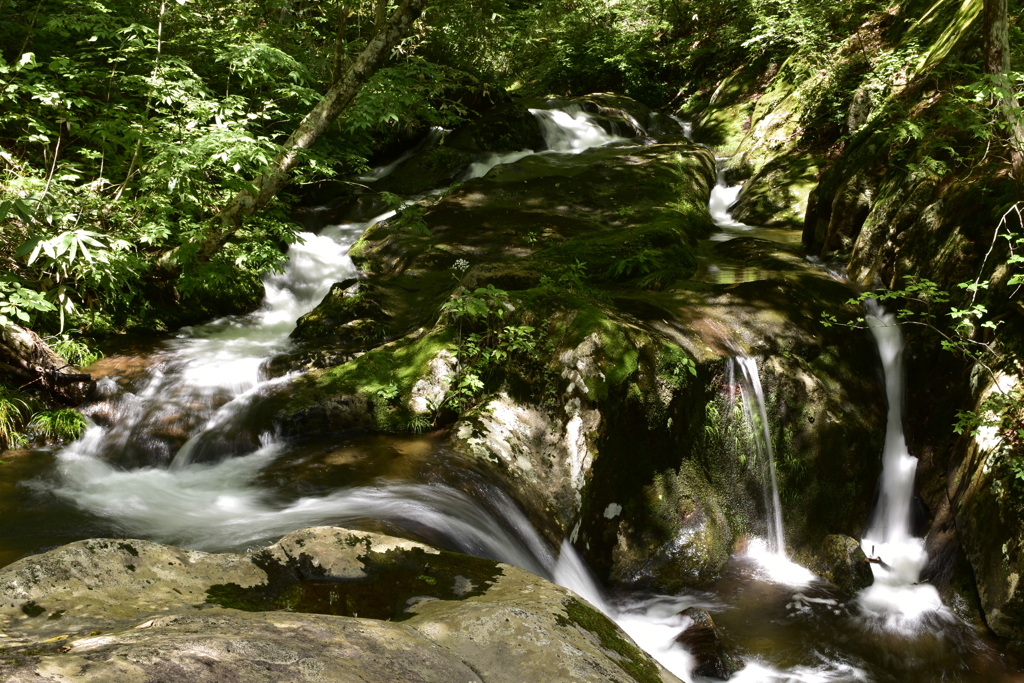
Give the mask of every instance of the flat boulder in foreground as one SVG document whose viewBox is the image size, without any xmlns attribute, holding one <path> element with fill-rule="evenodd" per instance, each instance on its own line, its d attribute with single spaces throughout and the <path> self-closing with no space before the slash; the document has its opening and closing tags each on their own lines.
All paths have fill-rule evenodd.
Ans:
<svg viewBox="0 0 1024 683">
<path fill-rule="evenodd" d="M 250 554 L 209 554 L 139 540 L 89 539 L 21 560 L 0 571 L 0 679 L 5 681 L 160 682 L 340 681 L 466 682 L 571 681 L 676 681 L 628 638 L 613 622 L 570 591 L 510 565 L 439 550 L 403 539 L 331 527 L 317 527 L 294 532 L 268 548 Z"/>
</svg>

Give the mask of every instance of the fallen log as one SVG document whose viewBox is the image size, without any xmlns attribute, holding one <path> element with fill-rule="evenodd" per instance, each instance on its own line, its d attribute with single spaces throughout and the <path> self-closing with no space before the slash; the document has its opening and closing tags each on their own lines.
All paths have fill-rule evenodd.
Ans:
<svg viewBox="0 0 1024 683">
<path fill-rule="evenodd" d="M 33 331 L 13 324 L 0 327 L 0 370 L 9 375 L 23 388 L 36 385 L 44 391 L 54 403 L 67 406 L 78 405 L 86 399 L 94 383 L 91 376 L 80 372 L 51 349 L 48 344 Z"/>
</svg>

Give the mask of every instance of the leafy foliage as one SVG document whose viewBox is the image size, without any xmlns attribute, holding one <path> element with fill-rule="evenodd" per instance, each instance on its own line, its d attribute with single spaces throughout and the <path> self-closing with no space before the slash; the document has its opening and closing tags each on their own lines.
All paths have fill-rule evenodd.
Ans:
<svg viewBox="0 0 1024 683">
<path fill-rule="evenodd" d="M 22 446 L 27 442 L 23 432 L 35 408 L 35 401 L 28 395 L 0 384 L 0 450 Z"/>
<path fill-rule="evenodd" d="M 507 372 L 515 362 L 530 358 L 537 349 L 538 341 L 535 328 L 528 325 L 506 324 L 506 314 L 512 308 L 508 301 L 508 293 L 491 285 L 471 291 L 462 291 L 451 298 L 442 307 L 443 315 L 460 326 L 458 340 L 453 350 L 458 363 L 457 371 L 449 380 L 451 388 L 444 400 L 444 404 L 459 412 L 472 405 L 485 388 L 486 379 L 498 372 Z M 464 334 L 464 323 L 468 333 Z"/>
<path fill-rule="evenodd" d="M 68 442 L 77 439 L 85 432 L 87 425 L 82 415 L 73 409 L 59 409 L 36 413 L 28 426 L 28 431 L 32 434 L 49 442 Z"/>
</svg>

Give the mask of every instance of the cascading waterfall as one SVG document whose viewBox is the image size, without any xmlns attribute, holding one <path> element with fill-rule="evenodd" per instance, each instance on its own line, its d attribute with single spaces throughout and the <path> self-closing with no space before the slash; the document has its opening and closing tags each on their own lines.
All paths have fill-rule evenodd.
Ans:
<svg viewBox="0 0 1024 683">
<path fill-rule="evenodd" d="M 609 134 L 594 121 L 592 116 L 574 104 L 564 109 L 530 109 L 538 122 L 548 150 L 538 153 L 577 154 L 592 148 L 623 140 L 618 136 Z M 523 150 L 503 154 L 491 153 L 470 164 L 459 180 L 462 182 L 483 176 L 496 166 L 513 163 L 539 152 L 532 150 Z"/>
<path fill-rule="evenodd" d="M 250 316 L 229 318 L 184 330 L 155 354 L 155 362 L 133 393 L 110 378 L 101 383 L 118 416 L 112 427 L 94 427 L 58 455 L 58 480 L 33 484 L 96 516 L 113 521 L 124 534 L 206 550 L 251 549 L 298 528 L 325 523 L 343 524 L 384 523 L 450 549 L 511 563 L 566 586 L 621 622 L 624 628 L 681 678 L 688 681 L 693 658 L 672 641 L 684 625 L 676 612 L 698 602 L 690 598 L 661 601 L 655 607 L 641 602 L 620 613 L 609 603 L 570 543 L 564 542 L 556 557 L 514 503 L 497 488 L 477 483 L 475 497 L 445 485 L 402 482 L 340 489 L 322 495 L 283 500 L 260 479 L 265 470 L 287 454 L 287 446 L 269 433 L 251 434 L 233 447 L 226 440 L 264 396 L 289 378 L 260 382 L 258 369 L 267 357 L 286 350 L 297 319 L 318 304 L 333 283 L 358 273 L 346 255 L 349 247 L 369 225 L 390 215 L 386 214 L 368 222 L 327 227 L 320 235 L 306 234 L 291 249 L 284 273 L 266 277 L 266 300 L 261 310 Z M 581 111 L 535 110 L 551 154 L 573 154 L 618 140 Z M 133 443 L 138 450 L 153 450 L 148 434 L 156 423 L 176 420 L 176 430 L 190 433 L 184 443 L 170 441 L 156 458 L 151 452 L 126 463 L 118 454 Z M 534 152 L 525 151 L 487 159 L 468 168 L 466 178 L 482 176 L 497 164 L 513 162 Z M 370 175 L 379 178 L 394 169 L 394 163 Z M 662 614 L 668 602 L 676 606 L 675 612 Z"/>
<path fill-rule="evenodd" d="M 577 154 L 593 147 L 602 146 L 623 138 L 610 134 L 594 121 L 593 117 L 575 105 L 562 110 L 556 109 L 547 110 L 534 108 L 530 110 L 537 118 L 540 125 L 542 134 L 549 149 L 561 153 Z"/>
<path fill-rule="evenodd" d="M 917 461 L 907 450 L 902 424 L 903 378 L 902 361 L 903 341 L 895 316 L 885 312 L 875 300 L 866 302 L 867 312 L 866 320 L 876 341 L 883 366 L 888 406 L 886 435 L 884 444 L 882 477 L 878 500 L 862 542 L 862 547 L 867 556 L 880 558 L 886 565 L 872 564 L 875 583 L 860 595 L 860 603 L 868 611 L 888 617 L 893 626 L 904 626 L 926 613 L 940 611 L 942 607 L 938 591 L 930 584 L 917 584 L 920 573 L 927 559 L 923 539 L 913 537 L 911 530 L 911 509 Z"/>
<path fill-rule="evenodd" d="M 730 186 L 726 183 L 723 158 L 716 159 L 719 165 L 716 184 L 712 189 L 709 201 L 709 211 L 715 224 L 720 227 L 748 227 L 731 217 L 729 210 L 735 202 L 742 188 L 742 184 Z"/>
<path fill-rule="evenodd" d="M 735 375 L 732 365 L 733 361 L 739 367 L 741 376 L 738 384 L 742 401 L 745 419 L 750 428 L 757 462 L 761 463 L 768 475 L 763 479 L 770 552 L 784 557 L 786 553 L 780 500 L 778 490 L 774 453 L 761 382 L 756 359 L 746 356 L 738 356 L 730 360 L 729 374 L 731 383 Z"/>
<path fill-rule="evenodd" d="M 28 485 L 60 499 L 60 507 L 47 497 L 46 505 L 61 514 L 78 509 L 104 522 L 103 535 L 139 537 L 213 551 L 256 549 L 298 528 L 322 524 L 367 528 L 416 537 L 430 544 L 516 565 L 568 587 L 605 612 L 670 671 L 688 683 L 696 660 L 674 640 L 690 621 L 679 612 L 693 605 L 711 610 L 717 623 L 736 628 L 761 629 L 744 641 L 746 666 L 731 679 L 748 683 L 888 680 L 889 654 L 871 659 L 891 638 L 888 632 L 859 650 L 856 645 L 877 631 L 878 616 L 899 626 L 916 614 L 939 608 L 934 588 L 914 585 L 924 559 L 922 545 L 909 534 L 909 486 L 905 458 L 889 456 L 906 454 L 899 418 L 899 336 L 890 318 L 876 310 L 873 326 L 886 366 L 891 428 L 886 439 L 886 470 L 904 489 L 882 482 L 886 493 L 863 543 L 894 568 L 889 572 L 875 566 L 876 584 L 858 599 L 869 619 L 862 619 L 819 583 L 812 585 L 809 573 L 784 559 L 785 543 L 767 414 L 756 360 L 742 356 L 729 363 L 730 386 L 738 386 L 759 461 L 765 463 L 769 537 L 764 554 L 733 558 L 724 578 L 708 592 L 669 596 L 634 593 L 609 599 L 569 542 L 552 550 L 513 501 L 499 488 L 457 464 L 445 470 L 443 453 L 430 451 L 429 475 L 411 479 L 408 469 L 339 474 L 340 481 L 320 481 L 337 468 L 327 456 L 278 439 L 257 416 L 265 397 L 288 379 L 261 381 L 259 367 L 268 357 L 287 350 L 296 319 L 313 308 L 336 281 L 356 275 L 346 251 L 371 222 L 329 227 L 293 246 L 284 273 L 266 277 L 266 301 L 259 312 L 186 329 L 152 355 L 153 365 L 134 379 L 106 378 L 97 387 L 115 415 L 110 427 L 95 426 L 57 456 L 57 478 L 40 477 Z M 537 110 L 550 154 L 580 152 L 584 147 L 618 142 L 582 111 Z M 466 172 L 473 177 L 533 153 L 526 151 L 485 161 Z M 750 587 L 751 601 L 740 604 L 729 586 Z M 715 188 L 726 220 L 731 200 Z M 351 445 L 328 444 L 324 448 L 343 451 Z"/>
<path fill-rule="evenodd" d="M 346 252 L 368 226 L 395 214 L 389 211 L 366 222 L 327 226 L 319 234 L 301 233 L 299 242 L 291 246 L 284 272 L 265 277 L 265 300 L 260 310 L 249 316 L 227 317 L 206 325 L 184 328 L 154 355 L 152 366 L 142 386 L 131 392 L 108 386 L 117 419 L 112 427 L 101 430 L 69 451 L 67 457 L 116 457 L 120 466 L 131 467 L 172 464 L 176 470 L 195 462 L 211 461 L 249 453 L 272 442 L 272 435 L 237 429 L 235 417 L 245 414 L 248 405 L 259 401 L 273 385 L 259 383 L 259 368 L 267 358 L 290 348 L 289 336 L 300 316 L 313 309 L 324 297 L 333 283 L 358 274 Z M 534 110 L 551 153 L 575 153 L 619 139 L 604 132 L 587 113 L 577 110 Z M 504 155 L 493 155 L 468 167 L 463 180 L 483 176 L 496 165 L 511 163 L 535 153 L 528 150 Z M 366 178 L 383 178 L 400 164 L 402 159 L 372 171 Z M 435 128 L 420 147 L 433 145 L 443 132 Z"/>
</svg>

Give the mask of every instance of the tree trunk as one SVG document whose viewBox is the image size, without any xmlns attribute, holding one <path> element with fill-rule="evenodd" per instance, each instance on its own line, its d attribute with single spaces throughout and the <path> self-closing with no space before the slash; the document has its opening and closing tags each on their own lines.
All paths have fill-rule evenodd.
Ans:
<svg viewBox="0 0 1024 683">
<path fill-rule="evenodd" d="M 997 97 L 996 105 L 1007 127 L 1007 137 L 1010 150 L 1012 174 L 1019 185 L 1024 189 L 1024 118 L 1009 74 L 1011 67 L 1011 50 L 1009 41 L 1008 18 L 1008 0 L 984 0 L 985 67 L 987 72 L 993 76 L 997 85 L 1005 91 L 1005 95 Z"/>
<path fill-rule="evenodd" d="M 331 80 L 332 84 L 337 82 L 344 74 L 347 71 L 348 63 L 347 55 L 345 54 L 347 19 L 349 12 L 347 0 L 340 0 L 338 7 L 338 27 L 336 33 L 336 38 L 332 63 Z"/>
<path fill-rule="evenodd" d="M 54 402 L 63 405 L 78 405 L 85 400 L 93 384 L 91 375 L 80 373 L 61 358 L 34 332 L 16 325 L 10 324 L 0 328 L 0 369 L 25 385 L 37 384 L 43 388 Z"/>
<path fill-rule="evenodd" d="M 370 42 L 344 76 L 333 83 L 323 98 L 303 120 L 283 145 L 284 150 L 264 175 L 254 181 L 256 192 L 242 191 L 233 198 L 213 220 L 214 226 L 197 250 L 197 258 L 201 261 L 209 260 L 241 226 L 243 220 L 261 208 L 289 183 L 289 173 L 299 162 L 302 150 L 308 149 L 353 100 L 361 87 L 380 67 L 400 41 L 407 35 L 428 0 L 405 0 Z M 178 266 L 174 262 L 175 250 L 161 257 L 161 266 L 170 271 L 178 271 Z"/>
<path fill-rule="evenodd" d="M 379 0 L 375 12 L 375 19 L 374 26 L 375 30 L 380 31 L 382 26 L 383 25 L 387 15 L 386 13 L 389 0 Z"/>
</svg>

